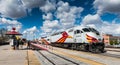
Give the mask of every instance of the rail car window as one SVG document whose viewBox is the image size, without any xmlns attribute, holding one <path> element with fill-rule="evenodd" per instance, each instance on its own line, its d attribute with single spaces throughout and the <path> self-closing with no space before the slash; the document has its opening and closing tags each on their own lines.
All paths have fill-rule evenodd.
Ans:
<svg viewBox="0 0 120 65">
<path fill-rule="evenodd" d="M 74 31 L 74 34 L 76 34 L 76 31 Z"/>
<path fill-rule="evenodd" d="M 83 33 L 81 30 L 78 30 L 74 31 L 74 34 L 78 34 Z"/>
<path fill-rule="evenodd" d="M 84 33 L 82 31 L 79 32 Z"/>
<path fill-rule="evenodd" d="M 81 29 L 85 32 L 89 32 L 91 31 L 87 28 L 86 28 Z"/>
<path fill-rule="evenodd" d="M 58 33 L 55 33 L 50 36 L 53 36 L 58 35 Z"/>
<path fill-rule="evenodd" d="M 76 34 L 79 34 L 80 32 L 80 30 L 76 30 Z"/>
<path fill-rule="evenodd" d="M 50 39 L 47 39 L 48 42 Z"/>
<path fill-rule="evenodd" d="M 72 29 L 67 32 L 73 32 L 73 29 Z"/>
<path fill-rule="evenodd" d="M 58 33 L 60 34 L 64 33 L 62 32 Z"/>
</svg>

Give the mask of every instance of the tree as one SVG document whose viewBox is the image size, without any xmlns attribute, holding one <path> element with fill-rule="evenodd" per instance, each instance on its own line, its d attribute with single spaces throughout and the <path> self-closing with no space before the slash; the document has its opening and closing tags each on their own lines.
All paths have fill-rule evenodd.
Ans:
<svg viewBox="0 0 120 65">
<path fill-rule="evenodd" d="M 8 40 L 8 36 L 7 36 L 4 34 L 8 31 L 6 30 L 8 29 L 2 28 L 0 30 L 0 43 L 4 43 Z"/>
<path fill-rule="evenodd" d="M 114 44 L 113 40 L 110 40 L 110 45 L 113 45 Z"/>
</svg>

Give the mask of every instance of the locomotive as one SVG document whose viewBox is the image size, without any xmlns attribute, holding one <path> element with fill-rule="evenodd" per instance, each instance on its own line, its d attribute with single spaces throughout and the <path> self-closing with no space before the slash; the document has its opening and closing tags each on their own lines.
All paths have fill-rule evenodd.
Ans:
<svg viewBox="0 0 120 65">
<path fill-rule="evenodd" d="M 78 50 L 82 50 L 92 52 L 98 52 L 102 53 L 106 51 L 104 50 L 105 46 L 103 42 L 103 38 L 101 34 L 99 33 L 101 32 L 99 32 L 95 29 L 91 27 L 83 26 L 79 26 L 71 28 L 70 28 L 63 31 L 54 33 L 49 36 L 48 36 L 45 38 L 43 39 L 45 40 L 50 43 L 52 43 L 49 45 L 61 47 L 74 49 Z"/>
</svg>

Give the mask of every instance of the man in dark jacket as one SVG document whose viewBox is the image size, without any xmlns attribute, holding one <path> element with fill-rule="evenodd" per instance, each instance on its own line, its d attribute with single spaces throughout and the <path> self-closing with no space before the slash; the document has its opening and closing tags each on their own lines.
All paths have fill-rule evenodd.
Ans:
<svg viewBox="0 0 120 65">
<path fill-rule="evenodd" d="M 30 49 L 30 45 L 31 41 L 29 40 L 27 43 L 27 49 Z"/>
<path fill-rule="evenodd" d="M 20 39 L 19 43 L 20 47 L 20 49 L 23 49 L 24 42 L 23 39 Z"/>
</svg>

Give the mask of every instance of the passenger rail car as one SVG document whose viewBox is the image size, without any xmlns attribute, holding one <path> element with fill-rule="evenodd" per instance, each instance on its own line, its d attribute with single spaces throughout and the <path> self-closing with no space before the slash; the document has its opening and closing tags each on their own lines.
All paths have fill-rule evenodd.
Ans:
<svg viewBox="0 0 120 65">
<path fill-rule="evenodd" d="M 68 48 L 79 50 L 83 50 L 93 52 L 104 52 L 104 45 L 102 35 L 95 29 L 90 27 L 86 27 L 79 26 L 75 27 L 74 27 L 61 32 L 58 32 L 51 35 L 46 39 L 50 42 L 51 42 L 51 45 L 56 46 Z"/>
</svg>

